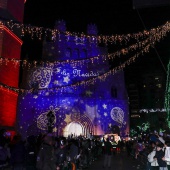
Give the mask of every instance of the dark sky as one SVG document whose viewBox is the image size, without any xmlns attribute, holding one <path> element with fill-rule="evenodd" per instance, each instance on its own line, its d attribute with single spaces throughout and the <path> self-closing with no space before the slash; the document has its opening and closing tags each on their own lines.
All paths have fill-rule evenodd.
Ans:
<svg viewBox="0 0 170 170">
<path fill-rule="evenodd" d="M 65 0 L 60 1 L 52 0 L 27 0 L 25 5 L 24 20 L 25 23 L 47 27 L 53 27 L 55 20 L 61 20 L 61 19 L 65 20 L 69 31 L 81 32 L 85 32 L 87 24 L 91 23 L 95 23 L 98 27 L 99 33 L 104 34 L 121 33 L 144 30 L 144 24 L 146 28 L 151 28 L 163 24 L 170 19 L 170 6 L 164 7 L 155 7 L 135 10 L 133 6 L 132 0 L 118 0 L 108 1 L 110 0 L 102 1 L 95 0 L 87 1 L 73 0 L 68 2 Z M 142 17 L 142 22 L 140 21 Z"/>
<path fill-rule="evenodd" d="M 30 24 L 36 26 L 40 26 L 49 28 L 53 28 L 56 20 L 60 20 L 62 19 L 66 21 L 67 31 L 76 32 L 82 32 L 86 33 L 87 24 L 91 23 L 96 24 L 98 28 L 99 34 L 105 35 L 118 34 L 123 34 L 137 32 L 141 31 L 145 29 L 149 29 L 163 24 L 167 21 L 170 21 L 170 5 L 168 6 L 151 7 L 142 9 L 134 9 L 133 4 L 131 0 L 108 0 L 104 1 L 94 0 L 88 1 L 76 0 L 68 1 L 64 0 L 60 1 L 52 0 L 28 0 L 25 4 L 24 21 L 25 24 Z M 166 66 L 169 59 L 170 53 L 170 38 L 166 37 L 156 48 L 156 52 L 153 50 L 152 54 L 150 54 L 152 58 L 157 61 L 157 64 L 161 67 Z M 33 42 L 31 46 L 27 47 L 27 45 L 24 46 L 25 51 L 29 51 L 30 55 L 40 55 L 40 43 L 37 47 Z M 139 62 L 147 63 L 148 59 L 144 59 Z M 33 49 L 31 54 L 30 49 Z"/>
</svg>

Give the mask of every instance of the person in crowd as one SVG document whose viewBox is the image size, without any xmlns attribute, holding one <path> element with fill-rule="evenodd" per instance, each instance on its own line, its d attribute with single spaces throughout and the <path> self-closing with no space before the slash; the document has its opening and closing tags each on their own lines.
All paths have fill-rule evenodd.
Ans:
<svg viewBox="0 0 170 170">
<path fill-rule="evenodd" d="M 159 170 L 159 166 L 156 158 L 155 160 L 154 157 L 156 153 L 156 143 L 155 142 L 151 142 L 151 147 L 148 148 L 150 148 L 149 153 L 147 157 L 148 158 L 147 167 L 146 169 L 149 170 Z"/>
<path fill-rule="evenodd" d="M 56 160 L 54 146 L 55 142 L 53 136 L 52 136 L 49 134 L 48 134 L 44 137 L 42 145 L 37 155 L 37 157 L 36 166 L 37 170 L 56 170 Z"/>
<path fill-rule="evenodd" d="M 111 154 L 112 145 L 110 141 L 109 142 L 109 138 L 108 137 L 104 143 L 105 149 L 104 158 L 104 162 L 103 167 L 105 168 L 107 165 L 109 169 L 110 167 L 111 169 L 111 160 L 112 152 Z"/>
<path fill-rule="evenodd" d="M 61 138 L 60 141 L 59 147 L 57 148 L 55 152 L 56 160 L 56 166 L 61 169 L 65 166 L 68 166 L 65 164 L 67 159 L 68 153 L 68 147 L 67 142 L 65 138 Z"/>
<path fill-rule="evenodd" d="M 156 149 L 156 153 L 154 157 L 154 160 L 157 160 L 159 166 L 159 170 L 168 170 L 167 167 L 166 161 L 164 159 L 163 161 L 164 154 L 165 156 L 163 149 L 162 151 L 163 147 L 163 144 L 158 144 Z"/>
<path fill-rule="evenodd" d="M 27 139 L 26 146 L 25 145 L 26 149 L 26 158 L 25 162 L 26 170 L 35 170 L 36 168 L 36 159 L 37 153 L 36 140 L 35 136 L 31 135 L 33 136 L 29 136 Z"/>
<path fill-rule="evenodd" d="M 20 134 L 16 134 L 13 138 L 13 139 L 10 146 L 11 153 L 11 157 L 10 162 L 13 170 L 22 170 L 26 167 L 24 166 L 25 164 L 25 152 L 26 154 L 25 150 L 26 152 L 25 147 L 25 143 L 22 139 L 22 138 Z"/>
<path fill-rule="evenodd" d="M 165 141 L 165 146 L 164 144 L 165 148 L 164 150 L 165 154 L 165 156 L 161 159 L 164 161 L 166 161 L 168 169 L 169 170 L 170 170 L 170 141 Z"/>
<path fill-rule="evenodd" d="M 4 134 L 6 132 L 3 131 L 0 135 L 0 170 L 2 169 L 2 170 L 8 166 L 8 159 L 10 158 L 10 154 L 8 149 L 6 140 Z"/>
<path fill-rule="evenodd" d="M 69 150 L 69 156 L 71 161 L 75 163 L 76 158 L 79 152 L 78 147 L 78 145 L 75 139 L 71 139 L 70 143 L 71 141 L 70 145 Z"/>
</svg>

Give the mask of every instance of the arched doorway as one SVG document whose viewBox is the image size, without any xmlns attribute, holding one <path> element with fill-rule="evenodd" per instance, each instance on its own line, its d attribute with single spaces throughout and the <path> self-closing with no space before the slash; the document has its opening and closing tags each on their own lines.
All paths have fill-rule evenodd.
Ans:
<svg viewBox="0 0 170 170">
<path fill-rule="evenodd" d="M 65 127 L 63 135 L 65 137 L 67 137 L 72 134 L 75 136 L 78 136 L 83 135 L 83 126 L 78 122 L 72 122 L 70 123 Z"/>
</svg>

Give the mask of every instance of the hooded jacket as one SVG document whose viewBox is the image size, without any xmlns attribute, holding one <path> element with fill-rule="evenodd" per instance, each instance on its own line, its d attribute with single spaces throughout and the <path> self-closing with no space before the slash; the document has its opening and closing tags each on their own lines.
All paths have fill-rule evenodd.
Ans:
<svg viewBox="0 0 170 170">
<path fill-rule="evenodd" d="M 152 152 L 148 154 L 148 160 L 151 164 L 151 166 L 159 166 L 157 160 L 154 160 L 154 157 L 156 153 L 156 150 L 153 150 Z"/>
<path fill-rule="evenodd" d="M 167 165 L 170 165 L 170 147 L 166 147 L 165 152 L 165 160 L 167 163 Z"/>
</svg>

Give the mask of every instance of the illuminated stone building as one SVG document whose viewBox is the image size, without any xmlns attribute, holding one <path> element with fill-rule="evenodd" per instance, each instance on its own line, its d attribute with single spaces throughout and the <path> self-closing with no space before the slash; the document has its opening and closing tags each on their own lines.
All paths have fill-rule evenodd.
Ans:
<svg viewBox="0 0 170 170">
<path fill-rule="evenodd" d="M 56 119 L 52 122 L 53 130 L 56 135 L 62 135 L 67 136 L 72 134 L 88 136 L 93 135 L 102 135 L 106 133 L 110 133 L 109 128 L 112 124 L 120 127 L 121 135 L 124 135 L 129 132 L 129 115 L 128 100 L 124 80 L 124 75 L 123 71 L 118 71 L 113 75 L 109 68 L 109 63 L 107 57 L 107 48 L 99 46 L 95 37 L 98 33 L 96 25 L 88 25 L 87 32 L 87 36 L 66 35 L 66 25 L 64 21 L 57 21 L 55 27 L 57 34 L 53 34 L 51 39 L 44 40 L 43 45 L 43 53 L 42 60 L 40 65 L 31 69 L 24 75 L 27 81 L 24 88 L 28 89 L 28 93 L 20 95 L 18 111 L 18 127 L 20 132 L 25 135 L 36 134 L 40 132 L 46 132 L 48 122 L 47 115 L 51 110 Z"/>
</svg>

